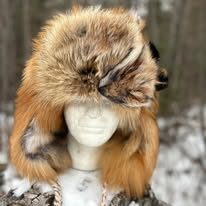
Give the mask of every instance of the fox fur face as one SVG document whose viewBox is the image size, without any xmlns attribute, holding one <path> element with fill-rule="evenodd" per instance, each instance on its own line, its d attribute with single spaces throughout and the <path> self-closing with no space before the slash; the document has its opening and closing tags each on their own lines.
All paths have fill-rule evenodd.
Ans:
<svg viewBox="0 0 206 206">
<path fill-rule="evenodd" d="M 24 75 L 30 76 L 38 94 L 44 101 L 51 102 L 55 105 L 64 105 L 74 100 L 83 101 L 89 98 L 98 101 L 102 101 L 102 95 L 116 103 L 122 103 L 128 106 L 140 106 L 145 105 L 153 100 L 155 91 L 155 85 L 157 77 L 158 68 L 153 59 L 149 47 L 149 43 L 144 39 L 142 31 L 143 29 L 143 22 L 128 12 L 120 9 L 108 10 L 101 10 L 98 8 L 89 8 L 85 10 L 76 9 L 65 15 L 59 15 L 49 22 L 39 35 L 35 42 L 34 55 L 36 71 L 26 71 Z"/>
</svg>

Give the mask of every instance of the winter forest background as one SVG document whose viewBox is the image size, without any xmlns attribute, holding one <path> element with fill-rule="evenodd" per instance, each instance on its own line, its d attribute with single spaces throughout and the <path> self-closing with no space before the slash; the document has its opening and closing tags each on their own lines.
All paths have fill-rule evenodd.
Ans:
<svg viewBox="0 0 206 206">
<path fill-rule="evenodd" d="M 101 4 L 104 7 L 120 6 L 137 9 L 142 17 L 147 20 L 147 32 L 152 42 L 154 42 L 161 54 L 161 65 L 165 67 L 169 73 L 169 88 L 161 93 L 161 103 L 159 119 L 159 123 L 161 130 L 161 145 L 158 165 L 152 182 L 152 186 L 157 196 L 175 206 L 205 206 L 206 202 L 206 91 L 206 11 L 206 0 L 105 0 L 101 1 L 97 0 L 81 0 L 77 1 L 65 0 L 0 0 L 0 149 L 0 168 L 2 171 L 8 160 L 7 153 L 7 142 L 12 126 L 12 117 L 14 109 L 14 101 L 17 88 L 20 82 L 22 70 L 24 68 L 25 62 L 31 54 L 31 47 L 32 39 L 37 33 L 46 20 L 59 11 L 65 11 L 69 9 L 73 3 L 79 3 L 84 6 Z"/>
</svg>

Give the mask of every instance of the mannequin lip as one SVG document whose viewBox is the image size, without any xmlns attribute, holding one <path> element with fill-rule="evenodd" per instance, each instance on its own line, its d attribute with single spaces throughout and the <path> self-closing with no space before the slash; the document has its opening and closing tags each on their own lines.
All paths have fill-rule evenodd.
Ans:
<svg viewBox="0 0 206 206">
<path fill-rule="evenodd" d="M 79 125 L 80 128 L 84 128 L 93 129 L 105 129 L 105 127 L 97 127 L 87 126 Z"/>
<path fill-rule="evenodd" d="M 89 132 L 96 132 L 94 133 L 98 132 L 96 133 L 103 132 L 105 128 L 103 127 L 94 127 L 82 126 L 78 126 L 79 128 L 85 130 Z"/>
<path fill-rule="evenodd" d="M 96 130 L 102 130 L 106 128 L 105 126 L 102 126 L 102 122 L 99 123 L 90 121 L 91 120 L 87 120 L 87 122 L 80 122 L 82 121 L 78 122 L 78 127 L 87 129 Z"/>
</svg>

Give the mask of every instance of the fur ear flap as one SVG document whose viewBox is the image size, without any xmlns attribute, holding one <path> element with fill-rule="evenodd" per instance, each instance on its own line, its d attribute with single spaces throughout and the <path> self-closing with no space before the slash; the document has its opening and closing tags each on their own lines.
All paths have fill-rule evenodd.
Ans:
<svg viewBox="0 0 206 206">
<path fill-rule="evenodd" d="M 156 86 L 156 91 L 159 91 L 167 88 L 168 86 L 168 80 L 169 82 L 168 78 L 168 74 L 166 70 L 166 69 L 161 68 L 161 69 L 158 70 L 158 74 L 156 83 L 155 88 Z"/>
</svg>

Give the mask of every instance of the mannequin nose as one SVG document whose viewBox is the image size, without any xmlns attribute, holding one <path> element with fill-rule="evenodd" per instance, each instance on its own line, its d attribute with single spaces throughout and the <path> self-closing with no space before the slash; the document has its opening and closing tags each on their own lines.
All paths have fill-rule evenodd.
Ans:
<svg viewBox="0 0 206 206">
<path fill-rule="evenodd" d="M 86 115 L 90 117 L 91 118 L 95 119 L 101 117 L 102 113 L 101 108 L 100 106 L 92 106 L 88 107 L 88 108 L 86 112 Z"/>
</svg>

